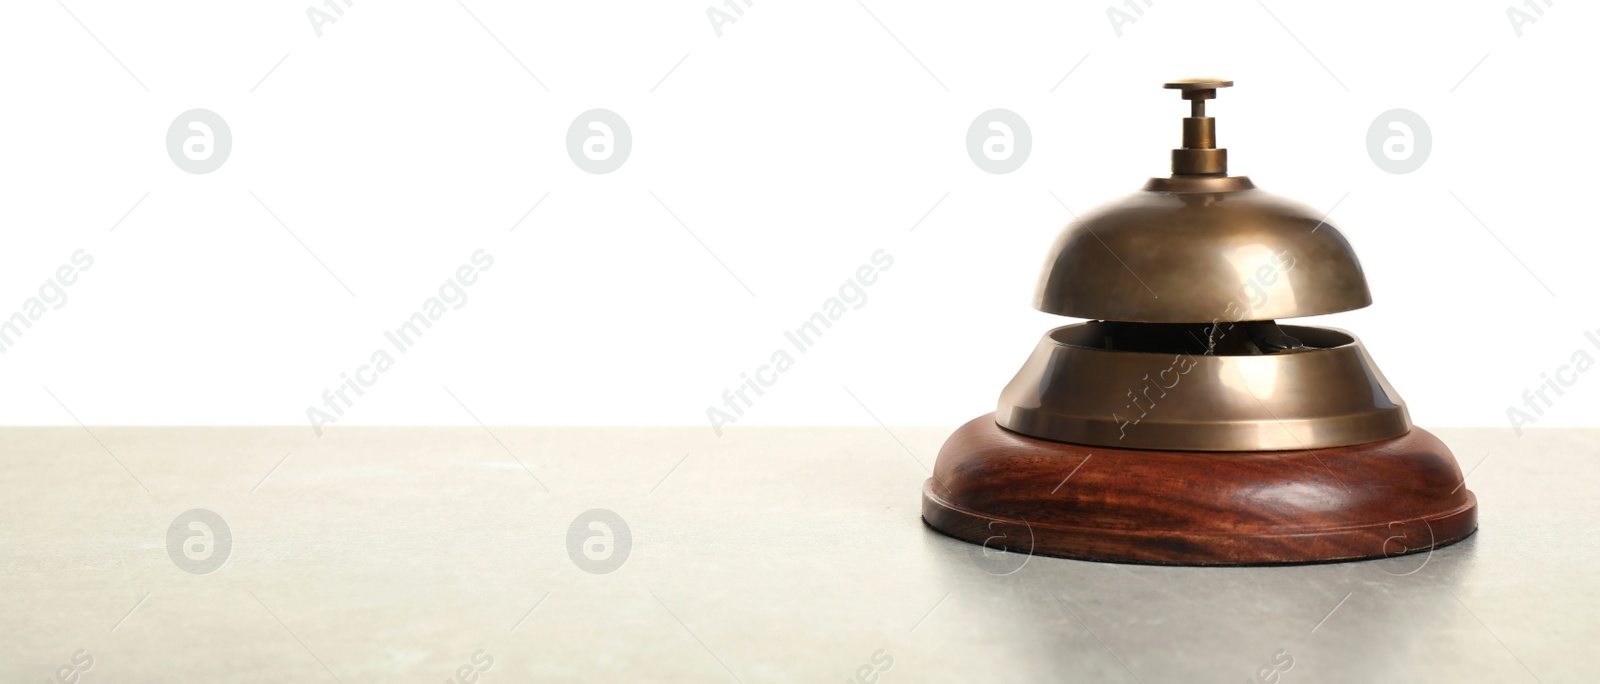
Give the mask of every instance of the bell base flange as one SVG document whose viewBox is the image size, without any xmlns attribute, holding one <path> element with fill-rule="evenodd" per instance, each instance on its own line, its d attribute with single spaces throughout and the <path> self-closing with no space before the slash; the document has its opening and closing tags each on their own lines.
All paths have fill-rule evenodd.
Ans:
<svg viewBox="0 0 1600 684">
<path fill-rule="evenodd" d="M 1104 338 L 1120 324 L 1094 320 L 1048 330 L 1000 396 L 995 422 L 1007 430 L 1043 440 L 1130 449 L 1229 452 L 1256 451 L 1297 451 L 1366 444 L 1401 436 L 1412 427 L 1405 405 L 1355 335 L 1333 328 L 1285 325 L 1278 328 L 1307 346 L 1290 353 L 1256 354 L 1209 354 L 1195 348 L 1162 352 L 1108 349 Z"/>
<path fill-rule="evenodd" d="M 1389 557 L 1430 550 L 1464 539 L 1477 529 L 1477 504 L 1448 448 L 1430 433 L 1415 427 L 1399 437 L 1361 445 L 1297 451 L 1253 452 L 1197 452 L 1138 450 L 1078 445 L 1035 439 L 998 427 L 992 413 L 965 424 L 948 439 L 923 490 L 922 516 L 930 527 L 953 538 L 1008 551 L 1093 561 L 1177 565 L 1260 565 L 1329 562 Z"/>
</svg>

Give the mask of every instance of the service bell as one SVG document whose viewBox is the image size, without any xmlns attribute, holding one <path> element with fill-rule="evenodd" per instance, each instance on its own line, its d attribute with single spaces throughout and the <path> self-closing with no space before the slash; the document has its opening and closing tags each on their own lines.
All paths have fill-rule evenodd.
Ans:
<svg viewBox="0 0 1600 684">
<path fill-rule="evenodd" d="M 1091 320 L 1050 330 L 1001 394 L 996 412 L 970 421 L 948 439 L 924 488 L 923 517 L 937 531 L 994 548 L 1092 560 L 1196 565 L 1290 563 L 1370 558 L 1422 551 L 1465 538 L 1476 529 L 1476 501 L 1449 450 L 1434 436 L 1410 423 L 1405 404 L 1355 336 L 1338 329 L 1278 324 L 1277 320 L 1355 310 L 1373 303 L 1362 269 L 1349 241 L 1321 212 L 1257 189 L 1248 177 L 1227 175 L 1227 151 L 1217 147 L 1215 119 L 1206 115 L 1205 104 L 1232 81 L 1190 78 L 1165 84 L 1191 103 L 1183 121 L 1183 148 L 1172 150 L 1172 176 L 1150 179 L 1139 191 L 1076 217 L 1054 241 L 1032 301 L 1037 310 Z"/>
</svg>

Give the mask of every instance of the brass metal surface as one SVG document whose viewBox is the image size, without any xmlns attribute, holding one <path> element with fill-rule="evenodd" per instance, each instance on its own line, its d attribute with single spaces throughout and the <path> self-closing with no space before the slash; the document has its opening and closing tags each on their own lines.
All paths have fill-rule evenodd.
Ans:
<svg viewBox="0 0 1600 684">
<path fill-rule="evenodd" d="M 1080 318 L 1144 322 L 1196 322 L 1282 319 L 1347 311 L 1368 306 L 1372 301 L 1360 263 L 1346 238 L 1315 209 L 1254 189 L 1206 193 L 1205 187 L 1250 187 L 1247 178 L 1183 179 L 1151 179 L 1154 186 L 1194 184 L 1203 186 L 1192 192 L 1143 190 L 1079 215 L 1059 234 L 1045 262 L 1032 305 L 1041 311 Z"/>
<path fill-rule="evenodd" d="M 1209 149 L 1215 147 L 1216 139 L 1215 117 L 1185 117 L 1183 121 L 1183 134 L 1184 148 Z"/>
<path fill-rule="evenodd" d="M 1176 176 L 1174 177 L 1155 177 L 1148 179 L 1141 189 L 1146 191 L 1176 193 L 1212 193 L 1235 192 L 1256 188 L 1254 184 L 1247 176 Z"/>
<path fill-rule="evenodd" d="M 1185 97 L 1189 97 L 1189 93 L 1197 91 L 1212 91 L 1213 96 L 1215 90 L 1219 88 L 1231 87 L 1234 82 L 1230 80 L 1211 78 L 1185 78 L 1164 83 L 1163 87 L 1167 89 L 1177 89 L 1185 92 Z"/>
<path fill-rule="evenodd" d="M 1216 148 L 1215 118 L 1205 116 L 1205 101 L 1216 97 L 1216 89 L 1231 86 L 1233 81 L 1214 79 L 1185 79 L 1164 84 L 1164 88 L 1180 90 L 1183 98 L 1191 102 L 1191 115 L 1183 120 L 1183 148 L 1172 150 L 1172 171 L 1175 176 L 1191 176 L 1195 175 L 1212 176 L 1225 175 L 1227 170 L 1227 154 L 1225 149 Z"/>
<path fill-rule="evenodd" d="M 1386 380 L 1358 340 L 1347 332 L 1326 328 L 1283 326 L 1282 330 L 1303 342 L 1307 348 L 1286 353 L 1236 356 L 1107 350 L 1101 346 L 1107 323 L 1091 322 L 1057 328 L 1047 333 L 1000 397 L 995 421 L 1003 428 L 1039 439 L 1123 448 L 1198 451 L 1258 451 L 1310 449 L 1361 444 L 1399 436 L 1411 428 L 1404 402 Z"/>
<path fill-rule="evenodd" d="M 1215 148 L 1181 148 L 1171 150 L 1173 171 L 1175 175 L 1196 175 L 1215 176 L 1225 174 L 1227 169 L 1227 150 Z"/>
<path fill-rule="evenodd" d="M 1089 319 L 1168 323 L 1280 319 L 1334 313 L 1367 307 L 1372 301 L 1359 261 L 1345 237 L 1315 209 L 1257 190 L 1247 177 L 1226 175 L 1226 150 L 1216 147 L 1215 119 L 1204 116 L 1202 103 L 1233 82 L 1219 79 L 1187 79 L 1166 83 L 1194 104 L 1192 115 L 1183 120 L 1184 147 L 1173 151 L 1173 176 L 1150 179 L 1141 190 L 1075 217 L 1054 242 L 1035 291 L 1034 306 L 1044 312 Z"/>
</svg>

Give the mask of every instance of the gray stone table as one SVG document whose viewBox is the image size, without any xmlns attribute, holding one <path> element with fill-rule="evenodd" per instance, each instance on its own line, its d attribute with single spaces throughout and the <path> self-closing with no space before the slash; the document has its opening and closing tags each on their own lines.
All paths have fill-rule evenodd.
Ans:
<svg viewBox="0 0 1600 684">
<path fill-rule="evenodd" d="M 1006 554 L 995 557 L 931 531 L 919 519 L 919 489 L 948 428 L 744 428 L 715 439 L 705 428 L 339 428 L 318 439 L 305 428 L 52 428 L 0 428 L 0 680 L 26 682 L 313 682 L 693 681 L 698 682 L 1246 682 L 1349 682 L 1600 682 L 1599 550 L 1600 430 L 1436 430 L 1460 458 L 1480 501 L 1480 533 L 1436 552 L 1367 562 L 1289 567 L 1200 569 L 1102 564 Z M 597 508 L 611 513 L 596 525 L 579 516 Z"/>
</svg>

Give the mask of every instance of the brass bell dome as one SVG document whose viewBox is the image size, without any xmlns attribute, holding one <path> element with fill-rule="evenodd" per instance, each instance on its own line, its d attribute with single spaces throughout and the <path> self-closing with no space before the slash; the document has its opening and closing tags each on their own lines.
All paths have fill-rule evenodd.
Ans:
<svg viewBox="0 0 1600 684">
<path fill-rule="evenodd" d="M 1151 179 L 1141 190 L 1076 217 L 1056 239 L 1043 268 L 1033 302 L 1035 308 L 1048 313 L 1081 318 L 1131 322 L 1172 323 L 1281 319 L 1342 312 L 1370 306 L 1371 298 L 1360 263 L 1347 240 L 1319 211 L 1257 189 L 1246 176 L 1226 176 L 1226 150 L 1215 147 L 1215 119 L 1204 115 L 1204 103 L 1232 81 L 1191 79 L 1166 83 L 1191 102 L 1191 116 L 1184 119 L 1184 148 L 1173 150 L 1173 177 Z"/>
</svg>

